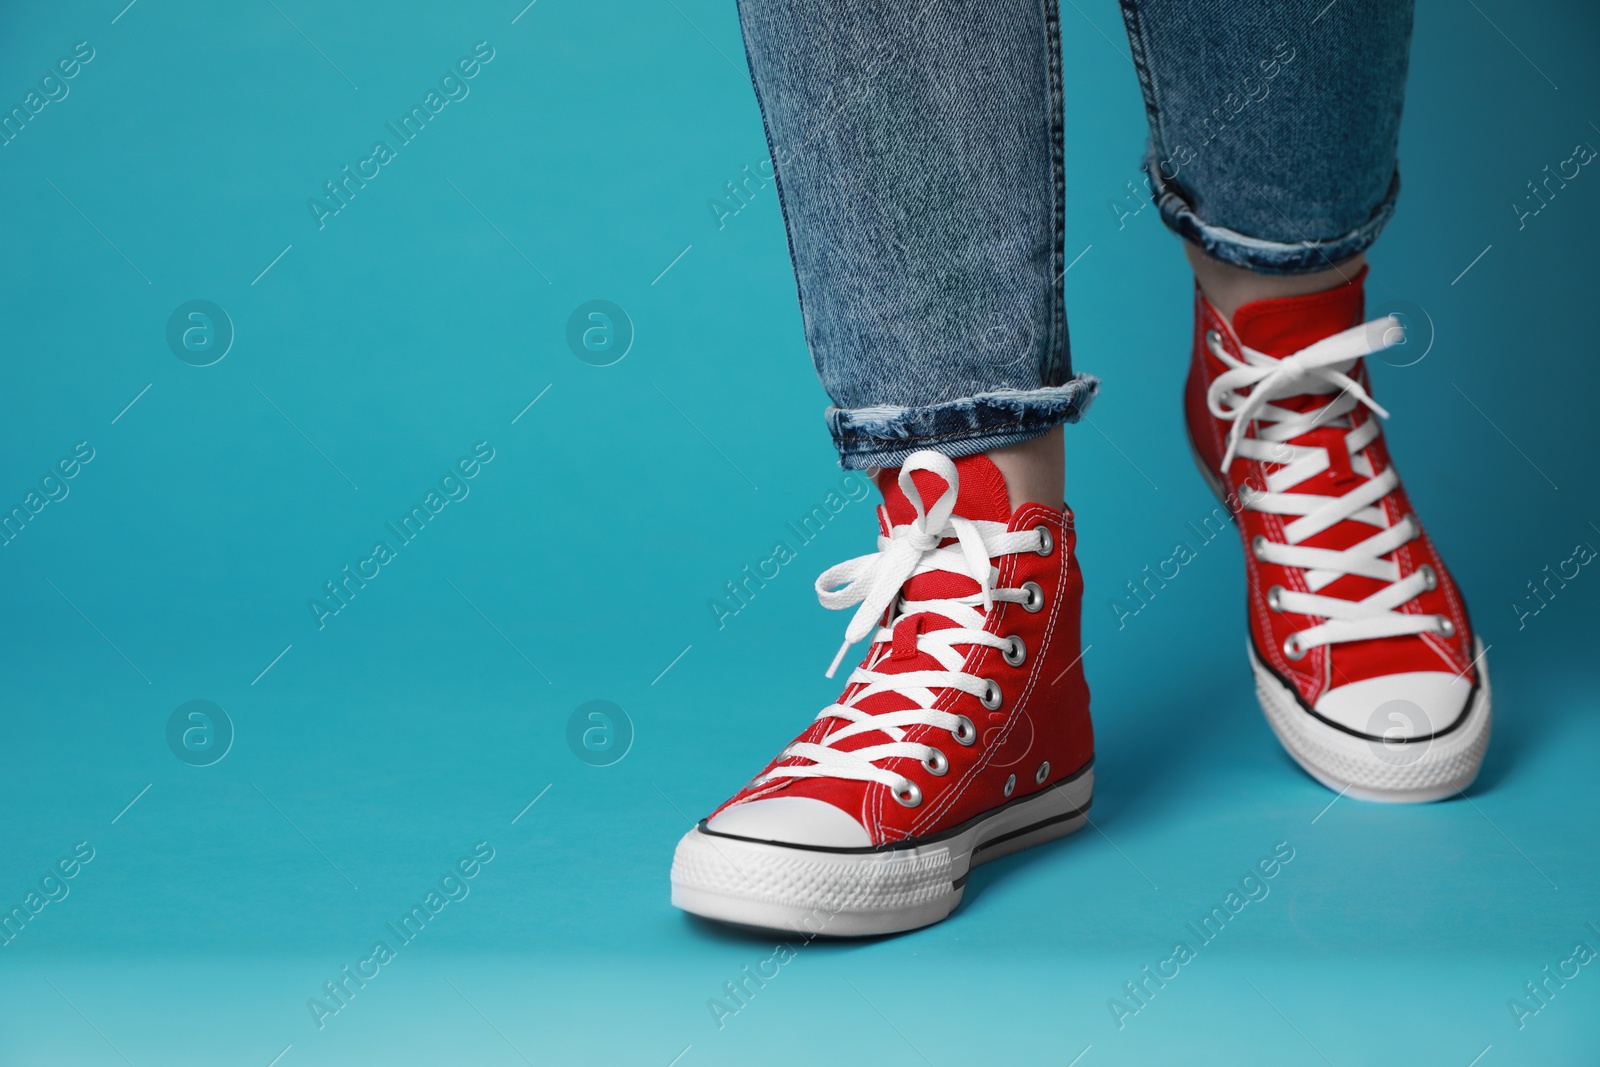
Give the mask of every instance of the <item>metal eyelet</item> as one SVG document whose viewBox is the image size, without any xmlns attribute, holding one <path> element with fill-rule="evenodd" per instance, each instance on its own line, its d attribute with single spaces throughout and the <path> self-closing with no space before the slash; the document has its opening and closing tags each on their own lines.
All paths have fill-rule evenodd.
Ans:
<svg viewBox="0 0 1600 1067">
<path fill-rule="evenodd" d="M 1016 775 L 1011 773 L 1008 777 L 1004 786 L 1003 795 L 1006 797 L 1010 797 L 1014 791 L 1016 783 Z"/>
<path fill-rule="evenodd" d="M 1006 663 L 1013 667 L 1022 666 L 1026 659 L 1027 650 L 1023 639 L 1019 636 L 1013 635 L 1006 639 L 1006 645 L 1001 649 L 1002 655 Z"/>
<path fill-rule="evenodd" d="M 1436 628 L 1438 633 L 1443 637 L 1450 638 L 1454 636 L 1456 632 L 1456 628 L 1451 620 L 1442 616 L 1438 616 L 1436 622 Z"/>
<path fill-rule="evenodd" d="M 1251 542 L 1251 548 L 1253 556 L 1259 561 L 1264 561 L 1263 556 L 1268 540 L 1264 535 L 1256 535 Z"/>
<path fill-rule="evenodd" d="M 1035 777 L 1036 784 L 1042 785 L 1048 777 L 1050 769 L 1050 765 L 1049 761 L 1044 761 L 1040 766 L 1036 772 Z"/>
<path fill-rule="evenodd" d="M 949 762 L 942 752 L 935 750 L 921 762 L 923 766 L 930 774 L 937 776 L 943 776 L 949 771 Z"/>
<path fill-rule="evenodd" d="M 1291 634 L 1283 643 L 1283 651 L 1287 658 L 1294 661 L 1302 660 L 1309 650 L 1301 642 L 1299 634 Z"/>
<path fill-rule="evenodd" d="M 1054 545 L 1053 536 L 1047 526 L 1041 525 L 1035 528 L 1040 537 L 1040 546 L 1035 550 L 1037 554 L 1043 557 L 1048 557 L 1053 553 Z"/>
<path fill-rule="evenodd" d="M 970 747 L 977 739 L 977 730 L 971 720 L 964 716 L 958 716 L 956 727 L 950 731 L 953 738 L 964 747 Z"/>
<path fill-rule="evenodd" d="M 1026 598 L 1020 603 L 1026 612 L 1036 613 L 1044 607 L 1044 594 L 1042 588 L 1036 583 L 1029 581 L 1020 588 Z"/>
<path fill-rule="evenodd" d="M 986 709 L 993 711 L 998 710 L 1002 704 L 1003 696 L 999 684 L 992 680 L 984 679 L 985 687 L 980 697 L 981 701 Z"/>
<path fill-rule="evenodd" d="M 1221 348 L 1221 337 L 1217 330 L 1208 330 L 1205 335 L 1205 341 L 1208 348 L 1214 355 L 1220 355 L 1219 349 Z"/>
<path fill-rule="evenodd" d="M 1424 579 L 1424 591 L 1432 591 L 1437 588 L 1438 584 L 1437 574 L 1431 566 L 1424 564 L 1417 569 L 1417 573 L 1421 574 Z"/>
<path fill-rule="evenodd" d="M 1282 612 L 1282 597 L 1284 593 L 1284 589 L 1280 586 L 1275 585 L 1269 588 L 1266 597 L 1267 604 L 1272 611 L 1277 612 Z"/>
<path fill-rule="evenodd" d="M 912 808 L 919 806 L 922 801 L 922 792 L 916 784 L 907 778 L 900 787 L 891 790 L 894 799 L 903 807 Z"/>
</svg>

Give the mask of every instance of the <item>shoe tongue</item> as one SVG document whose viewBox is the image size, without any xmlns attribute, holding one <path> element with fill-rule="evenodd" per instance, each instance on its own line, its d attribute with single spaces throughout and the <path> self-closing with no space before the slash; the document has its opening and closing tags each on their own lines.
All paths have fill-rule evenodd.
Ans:
<svg viewBox="0 0 1600 1067">
<path fill-rule="evenodd" d="M 1006 523 L 1012 517 L 1005 477 L 991 460 L 980 454 L 955 459 L 959 493 L 953 514 L 970 520 Z M 915 649 L 917 632 L 948 627 L 954 624 L 934 612 L 904 617 L 897 625 L 893 655 L 876 668 L 888 674 L 921 669 L 941 669 L 936 659 Z M 913 576 L 903 587 L 902 596 L 911 602 L 965 597 L 979 592 L 977 581 L 949 571 L 935 571 Z M 899 469 L 881 471 L 879 481 L 889 522 L 896 526 L 907 525 L 917 518 L 914 503 L 899 489 Z M 911 474 L 926 511 L 948 487 L 935 473 L 920 470 Z M 893 710 L 906 703 L 905 698 L 887 694 L 864 701 L 861 706 L 870 711 Z"/>
<path fill-rule="evenodd" d="M 1240 308 L 1233 317 L 1233 329 L 1243 345 L 1277 359 L 1288 356 L 1332 335 L 1358 325 L 1363 319 L 1365 266 L 1347 283 L 1318 293 L 1253 302 Z M 1336 496 L 1344 494 L 1365 478 L 1352 470 L 1345 443 L 1347 426 L 1326 424 L 1294 439 L 1296 444 L 1326 449 L 1331 464 L 1328 469 L 1295 487 L 1294 492 Z M 1375 532 L 1371 528 L 1345 520 L 1301 543 L 1307 547 L 1338 551 L 1349 549 Z M 1323 595 L 1356 601 L 1379 591 L 1386 584 L 1366 577 L 1345 575 L 1319 591 Z M 1328 403 L 1328 393 L 1275 398 L 1275 405 L 1302 412 Z"/>
<path fill-rule="evenodd" d="M 1232 322 L 1236 335 L 1244 345 L 1275 358 L 1281 358 L 1308 347 L 1318 341 L 1359 324 L 1363 318 L 1365 266 L 1348 283 L 1320 292 L 1298 296 L 1261 300 L 1244 305 L 1234 314 Z"/>
<path fill-rule="evenodd" d="M 1011 515 L 1008 491 L 1004 477 L 996 465 L 987 456 L 979 454 L 954 459 L 959 484 L 955 515 L 972 520 L 984 520 L 1007 523 Z M 899 488 L 899 468 L 881 471 L 878 484 L 884 497 L 884 506 L 893 525 L 907 525 L 916 519 L 916 506 Z M 912 471 L 912 479 L 927 511 L 947 488 L 944 481 L 931 471 Z"/>
</svg>

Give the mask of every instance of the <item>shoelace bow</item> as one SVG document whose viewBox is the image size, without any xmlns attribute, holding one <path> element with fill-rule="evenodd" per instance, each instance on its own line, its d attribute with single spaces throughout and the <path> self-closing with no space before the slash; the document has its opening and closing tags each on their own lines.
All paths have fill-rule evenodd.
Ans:
<svg viewBox="0 0 1600 1067">
<path fill-rule="evenodd" d="M 1239 494 L 1243 508 L 1295 518 L 1284 525 L 1285 544 L 1257 536 L 1252 548 L 1258 560 L 1300 570 L 1308 592 L 1272 587 L 1267 598 L 1272 609 L 1326 620 L 1289 636 L 1283 650 L 1292 659 L 1301 659 L 1314 646 L 1435 631 L 1449 637 L 1454 631 L 1447 617 L 1399 611 L 1419 594 L 1435 587 L 1438 576 L 1427 565 L 1402 578 L 1399 563 L 1386 557 L 1417 537 L 1421 527 L 1409 513 L 1392 526 L 1381 502 L 1400 482 L 1392 465 L 1378 475 L 1365 449 L 1380 436 L 1380 423 L 1371 417 L 1355 428 L 1349 415 L 1361 404 L 1384 419 L 1389 416 L 1352 375 L 1357 360 L 1398 343 L 1405 331 L 1398 318 L 1389 316 L 1338 333 L 1279 359 L 1241 345 L 1242 360 L 1228 353 L 1215 332 L 1207 334 L 1208 349 L 1229 368 L 1211 383 L 1206 400 L 1212 415 L 1232 422 L 1222 467 L 1224 476 L 1237 456 L 1278 467 L 1265 477 L 1265 491 Z M 1343 442 L 1360 483 L 1340 497 L 1290 491 L 1329 468 L 1332 461 L 1326 448 L 1290 443 L 1320 426 L 1346 429 Z M 1349 549 L 1333 550 L 1304 546 L 1304 541 L 1347 520 L 1371 526 L 1377 532 Z M 1386 584 L 1360 602 L 1316 594 L 1342 575 L 1361 575 Z M 1327 404 L 1302 411 L 1273 403 L 1284 398 L 1335 394 Z"/>
<path fill-rule="evenodd" d="M 977 739 L 977 729 L 967 717 L 934 708 L 941 690 L 957 690 L 983 697 L 998 689 L 994 683 L 962 671 L 970 645 L 1014 649 L 1017 642 L 984 631 L 986 614 L 996 602 L 1029 602 L 1028 590 L 996 588 L 998 573 L 990 561 L 999 555 L 1039 550 L 1045 537 L 1036 530 L 1011 533 L 1003 523 L 968 519 L 952 514 L 959 494 L 955 463 L 941 454 L 923 452 L 913 455 L 899 471 L 898 485 L 917 510 L 915 520 L 878 537 L 878 551 L 831 566 L 815 582 L 820 603 L 833 610 L 859 605 L 826 676 L 832 677 L 850 646 L 877 628 L 868 661 L 850 674 L 841 700 L 821 711 L 814 721 L 838 719 L 846 722 L 819 743 L 793 742 L 778 759 L 799 758 L 808 762 L 775 767 L 760 779 L 824 777 L 878 782 L 890 787 L 899 802 L 912 808 L 922 800 L 919 788 L 907 778 L 877 766 L 882 760 L 898 757 L 918 758 L 934 774 L 944 774 L 948 759 L 934 746 L 904 740 L 908 727 L 928 726 L 949 731 L 958 744 L 970 745 Z M 943 668 L 887 672 L 875 669 L 889 653 L 877 646 L 893 642 L 896 622 L 919 612 L 939 616 L 955 625 L 917 633 L 916 649 L 932 656 Z M 912 577 L 937 572 L 955 573 L 976 582 L 979 592 L 961 597 L 914 601 L 901 599 L 901 591 Z M 893 692 L 915 705 L 905 710 L 870 713 L 857 705 L 874 695 Z M 936 474 L 947 487 L 928 509 L 911 475 L 919 470 Z M 874 731 L 886 735 L 888 742 L 847 750 L 835 747 L 839 741 Z M 894 606 L 886 625 L 879 625 Z"/>
</svg>

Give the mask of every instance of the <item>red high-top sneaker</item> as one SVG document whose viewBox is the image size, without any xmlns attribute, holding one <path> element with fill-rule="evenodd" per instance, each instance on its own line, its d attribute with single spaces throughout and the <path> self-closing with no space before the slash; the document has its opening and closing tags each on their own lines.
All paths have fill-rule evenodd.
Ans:
<svg viewBox="0 0 1600 1067">
<path fill-rule="evenodd" d="M 1246 304 L 1229 323 L 1197 290 L 1193 358 L 1186 390 L 1186 422 L 1201 472 L 1235 517 L 1246 549 L 1251 660 L 1261 706 L 1279 740 L 1304 769 L 1328 787 L 1371 801 L 1418 802 L 1445 798 L 1466 787 L 1476 775 L 1490 735 L 1490 691 L 1486 666 L 1457 587 L 1416 517 L 1385 446 L 1376 415 L 1388 415 L 1371 397 L 1363 357 L 1400 341 L 1404 329 L 1392 316 L 1362 325 L 1364 269 L 1351 283 L 1325 292 Z"/>
<path fill-rule="evenodd" d="M 981 454 L 956 460 L 920 450 L 900 470 L 883 472 L 878 552 L 831 567 L 816 582 L 820 600 L 831 609 L 859 604 L 834 667 L 852 643 L 871 634 L 871 646 L 840 697 L 748 785 L 680 840 L 672 867 L 672 902 L 690 913 L 735 923 L 840 936 L 872 935 L 912 929 L 943 919 L 959 905 L 970 867 L 1081 828 L 1091 799 L 1093 742 L 1080 649 L 1081 572 L 1074 557 L 1075 536 L 1071 512 L 1030 502 L 1011 512 L 1005 480 L 996 466 Z"/>
</svg>

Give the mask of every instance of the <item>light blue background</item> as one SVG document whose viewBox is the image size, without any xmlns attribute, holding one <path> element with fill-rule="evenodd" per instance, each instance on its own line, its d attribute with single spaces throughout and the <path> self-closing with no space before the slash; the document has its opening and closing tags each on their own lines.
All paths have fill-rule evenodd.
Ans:
<svg viewBox="0 0 1600 1067">
<path fill-rule="evenodd" d="M 695 923 L 668 906 L 673 843 L 835 695 L 822 673 L 845 621 L 814 604 L 813 575 L 872 544 L 870 507 L 854 503 L 720 631 L 708 603 L 837 485 L 771 188 L 719 229 L 706 201 L 767 156 L 731 4 L 707 0 L 363 5 L 96 0 L 3 17 L 0 102 L 11 108 L 80 40 L 97 55 L 0 155 L 7 220 L 0 284 L 0 502 L 11 508 L 80 440 L 96 457 L 1 553 L 0 906 L 14 907 L 55 860 L 86 839 L 97 855 L 0 955 L 0 1063 L 13 1064 L 639 1063 L 1224 1063 L 1592 1063 L 1600 1061 L 1600 968 L 1588 966 L 1519 1032 L 1506 1001 L 1583 941 L 1600 948 L 1594 783 L 1598 577 L 1587 568 L 1521 629 L 1513 606 L 1581 541 L 1597 546 L 1594 283 L 1600 177 L 1588 167 L 1520 230 L 1510 203 L 1582 141 L 1600 145 L 1596 13 L 1581 3 L 1422 2 L 1402 147 L 1406 191 L 1374 259 L 1373 302 L 1409 300 L 1425 359 L 1374 373 L 1410 490 L 1470 599 L 1496 682 L 1496 739 L 1470 800 L 1398 810 L 1338 800 L 1291 766 L 1257 712 L 1243 650 L 1239 552 L 1219 539 L 1119 633 L 1108 601 L 1212 509 L 1180 436 L 1190 279 L 1152 207 L 1119 222 L 1110 206 L 1138 176 L 1143 111 L 1113 2 L 1065 5 L 1069 226 L 1067 291 L 1077 366 L 1107 380 L 1091 419 L 1068 433 L 1069 497 L 1079 514 L 1099 754 L 1096 830 L 982 869 L 948 923 L 882 942 L 809 945 L 719 1031 L 706 1004 L 775 942 Z M 470 889 L 319 1032 L 305 1004 L 481 840 L 497 851 Z M 1201 956 L 1119 1031 L 1106 1004 L 1280 840 L 1297 856 Z M 319 232 L 306 203 L 482 39 L 497 52 L 469 87 Z M 322 631 L 306 603 L 484 439 L 496 459 Z M 197 369 L 167 350 L 166 318 L 191 298 L 220 303 L 238 332 L 226 359 Z M 167 716 L 191 698 L 225 707 L 238 735 L 223 761 L 195 769 L 167 749 Z M 596 297 L 625 307 L 638 334 L 626 359 L 594 368 L 566 347 L 568 314 Z M 596 698 L 625 708 L 637 737 L 615 766 L 586 766 L 564 741 L 569 713 Z"/>
</svg>

